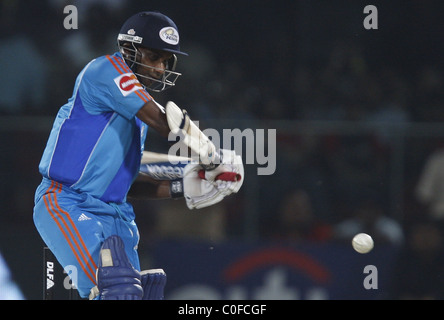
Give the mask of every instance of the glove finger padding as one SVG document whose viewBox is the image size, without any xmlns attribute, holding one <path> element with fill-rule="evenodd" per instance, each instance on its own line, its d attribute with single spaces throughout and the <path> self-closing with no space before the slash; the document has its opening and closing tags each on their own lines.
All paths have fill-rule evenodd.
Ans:
<svg viewBox="0 0 444 320">
<path fill-rule="evenodd" d="M 233 158 L 233 162 L 229 167 L 228 165 L 229 169 L 231 166 L 231 170 L 228 171 L 231 172 L 235 172 L 241 178 L 236 181 L 232 182 L 232 183 L 229 188 L 232 193 L 237 193 L 240 189 L 242 185 L 245 178 L 244 169 L 242 160 L 241 156 L 236 155 L 234 159 Z"/>
<path fill-rule="evenodd" d="M 233 193 L 237 193 L 240 189 L 243 183 L 244 179 L 244 169 L 243 162 L 241 156 L 235 154 L 235 151 L 231 150 L 224 149 L 220 149 L 221 160 L 221 164 L 215 169 L 210 171 L 205 171 L 205 179 L 214 182 L 217 186 L 217 188 L 226 195 Z M 216 178 L 220 175 L 226 172 L 232 172 L 236 173 L 239 178 L 237 181 L 222 181 Z"/>
<path fill-rule="evenodd" d="M 217 176 L 222 173 L 231 171 L 232 168 L 227 166 L 234 164 L 235 158 L 235 153 L 233 150 L 223 149 L 219 149 L 218 153 L 220 159 L 220 163 L 216 168 L 211 170 L 207 170 L 205 173 L 205 179 L 209 181 L 215 181 Z"/>
<path fill-rule="evenodd" d="M 225 197 L 226 196 L 219 191 L 215 184 L 214 184 L 209 181 L 200 178 L 198 172 L 202 167 L 197 163 L 191 163 L 184 167 L 183 187 L 184 185 L 184 195 L 187 205 L 189 209 L 198 209 L 210 206 L 215 204 L 221 201 Z"/>
</svg>

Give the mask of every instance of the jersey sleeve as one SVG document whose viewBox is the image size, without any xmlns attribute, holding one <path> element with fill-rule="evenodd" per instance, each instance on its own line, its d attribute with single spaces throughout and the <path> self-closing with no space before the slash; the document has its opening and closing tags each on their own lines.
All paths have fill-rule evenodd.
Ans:
<svg viewBox="0 0 444 320">
<path fill-rule="evenodd" d="M 125 63 L 122 58 L 116 55 L 100 57 L 91 63 L 89 67 L 86 69 L 79 87 L 79 94 L 86 111 L 92 114 L 96 114 L 113 111 L 118 113 L 128 119 L 132 119 L 143 105 L 147 102 L 153 99 L 142 86 L 134 74 Z"/>
</svg>

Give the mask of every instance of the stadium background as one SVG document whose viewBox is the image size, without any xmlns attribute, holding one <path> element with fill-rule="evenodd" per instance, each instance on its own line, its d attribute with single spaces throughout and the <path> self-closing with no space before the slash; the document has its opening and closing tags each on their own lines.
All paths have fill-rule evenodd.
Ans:
<svg viewBox="0 0 444 320">
<path fill-rule="evenodd" d="M 143 267 L 164 267 L 170 277 L 166 290 L 167 298 L 342 299 L 443 299 L 444 242 L 440 220 L 431 215 L 428 204 L 421 202 L 415 192 L 422 172 L 431 156 L 443 146 L 444 97 L 442 1 L 243 1 L 219 0 L 197 1 L 3 1 L 0 5 L 0 84 L 0 172 L 1 178 L 0 249 L 11 269 L 12 274 L 27 299 L 40 299 L 42 287 L 42 243 L 31 222 L 34 191 L 40 180 L 37 167 L 54 115 L 70 96 L 76 75 L 91 58 L 116 51 L 115 39 L 122 22 L 131 14 L 141 10 L 158 10 L 172 17 L 179 26 L 183 49 L 191 55 L 179 60 L 178 70 L 184 73 L 175 88 L 155 97 L 161 102 L 172 100 L 188 110 L 203 128 L 277 129 L 277 170 L 272 176 L 257 176 L 255 164 L 246 165 L 246 180 L 241 191 L 215 207 L 201 212 L 187 212 L 183 201 L 134 202 L 141 235 L 140 251 Z M 369 216 L 377 219 L 363 229 L 375 237 L 376 250 L 365 256 L 352 252 L 350 242 L 354 221 Z M 65 30 L 63 8 L 69 3 L 77 6 L 79 13 L 78 30 Z M 364 8 L 369 3 L 378 8 L 378 30 L 366 30 L 363 26 Z M 379 288 L 368 290 L 363 285 L 365 265 L 375 265 L 379 272 Z M 150 147 L 162 152 L 162 144 L 154 133 Z"/>
</svg>

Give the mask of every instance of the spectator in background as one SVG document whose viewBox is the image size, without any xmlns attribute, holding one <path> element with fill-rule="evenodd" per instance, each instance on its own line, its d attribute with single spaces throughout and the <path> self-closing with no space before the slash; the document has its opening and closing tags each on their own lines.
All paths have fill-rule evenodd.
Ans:
<svg viewBox="0 0 444 320">
<path fill-rule="evenodd" d="M 407 236 L 406 245 L 401 252 L 396 262 L 392 277 L 391 298 L 403 300 L 440 300 L 444 298 L 444 278 L 442 275 L 444 268 L 444 244 L 443 235 L 440 229 L 432 221 L 424 221 L 411 224 Z"/>
<path fill-rule="evenodd" d="M 331 226 L 320 219 L 314 213 L 310 196 L 304 189 L 297 188 L 290 191 L 283 198 L 282 205 L 277 214 L 277 220 L 276 225 L 273 229 L 272 239 L 275 240 L 293 241 L 300 242 L 313 242 L 318 243 L 326 241 L 331 238 Z"/>
<path fill-rule="evenodd" d="M 415 75 L 415 83 L 414 81 L 415 93 L 412 105 L 416 117 L 415 121 L 426 122 L 438 122 L 444 120 L 444 113 L 442 107 L 444 103 L 444 75 L 442 69 L 437 66 L 438 65 L 425 65 L 419 68 L 418 72 Z"/>
<path fill-rule="evenodd" d="M 108 27 L 114 22 L 117 27 L 119 18 L 113 7 L 108 7 L 106 3 L 98 2 L 87 5 L 88 10 L 80 10 L 85 7 L 79 4 L 79 23 L 82 22 L 82 27 L 74 32 L 69 32 L 64 39 L 62 39 L 59 48 L 61 52 L 75 67 L 78 71 L 91 60 L 91 57 L 98 56 L 111 52 L 117 48 L 117 43 L 115 39 L 115 30 Z"/>
<path fill-rule="evenodd" d="M 214 242 L 218 242 L 224 240 L 226 236 L 226 223 L 225 219 L 226 213 L 223 204 L 219 204 L 215 205 L 210 208 L 203 208 L 191 214 L 182 201 L 172 201 L 162 205 L 158 210 L 157 215 L 156 236 L 160 239 L 185 239 L 204 240 Z"/>
<path fill-rule="evenodd" d="M 365 195 L 357 197 L 354 207 L 352 210 L 352 216 L 336 224 L 333 231 L 335 239 L 341 241 L 349 241 L 358 233 L 366 233 L 370 235 L 378 245 L 383 244 L 396 246 L 398 247 L 404 244 L 404 231 L 400 223 L 385 214 L 383 208 L 382 201 L 376 196 L 371 194 L 371 192 L 365 192 Z"/>
<path fill-rule="evenodd" d="M 18 114 L 25 113 L 29 115 L 30 111 L 35 111 L 41 108 L 46 101 L 48 70 L 47 62 L 45 58 L 41 53 L 32 38 L 26 34 L 22 21 L 15 17 L 18 13 L 21 7 L 13 2 L 4 1 L 0 3 L 0 27 L 2 31 L 0 34 L 0 68 L 1 72 L 0 85 L 0 114 Z"/>
<path fill-rule="evenodd" d="M 432 153 L 428 158 L 425 163 L 416 186 L 415 192 L 416 198 L 420 204 L 424 207 L 426 217 L 439 224 L 444 231 L 444 149 L 440 148 Z"/>
<path fill-rule="evenodd" d="M 394 70 L 387 68 L 379 71 L 375 77 L 371 78 L 372 84 L 376 81 L 379 85 L 379 94 L 378 98 L 374 98 L 367 106 L 367 111 L 365 115 L 362 119 L 367 124 L 374 128 L 374 135 L 375 141 L 381 150 L 391 150 L 397 143 L 394 135 L 403 133 L 412 119 L 409 108 L 409 103 L 411 87 L 404 77 Z M 367 93 L 367 97 L 370 97 L 374 90 Z"/>
<path fill-rule="evenodd" d="M 20 289 L 11 277 L 11 275 L 8 267 L 1 254 L 0 255 L 0 300 L 24 300 L 24 297 Z"/>
</svg>

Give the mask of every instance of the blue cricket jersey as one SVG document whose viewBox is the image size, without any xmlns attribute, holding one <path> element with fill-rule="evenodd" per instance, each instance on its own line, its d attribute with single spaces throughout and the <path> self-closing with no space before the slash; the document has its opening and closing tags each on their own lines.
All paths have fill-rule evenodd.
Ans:
<svg viewBox="0 0 444 320">
<path fill-rule="evenodd" d="M 39 165 L 39 170 L 43 177 L 56 181 L 78 192 L 85 192 L 105 202 L 121 203 L 126 201 L 126 197 L 130 187 L 139 172 L 141 157 L 146 137 L 148 126 L 135 116 L 139 109 L 152 98 L 141 85 L 134 74 L 125 63 L 120 53 L 116 53 L 92 60 L 81 72 L 76 79 L 72 97 L 59 110 L 55 120 L 45 149 Z"/>
</svg>

